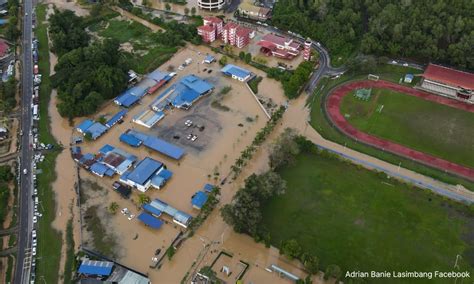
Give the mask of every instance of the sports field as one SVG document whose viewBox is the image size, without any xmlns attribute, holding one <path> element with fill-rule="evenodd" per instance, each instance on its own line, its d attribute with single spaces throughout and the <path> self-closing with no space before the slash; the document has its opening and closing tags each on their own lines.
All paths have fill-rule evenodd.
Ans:
<svg viewBox="0 0 474 284">
<path fill-rule="evenodd" d="M 310 251 L 319 257 L 322 270 L 329 264 L 338 264 L 344 273 L 348 270 L 428 271 L 441 270 L 451 271 L 457 254 L 461 254 L 460 269 L 474 272 L 474 212 L 466 207 L 444 201 L 439 197 L 428 192 L 389 180 L 383 175 L 360 168 L 331 156 L 311 154 L 300 154 L 294 165 L 281 171 L 281 175 L 288 183 L 286 194 L 273 198 L 264 208 L 264 225 L 269 229 L 273 245 L 278 247 L 283 240 L 294 238 L 300 243 L 305 251 Z M 431 283 L 446 283 L 446 280 L 434 279 Z M 472 278 L 463 283 L 472 282 Z M 390 283 L 399 283 L 394 280 Z"/>
<path fill-rule="evenodd" d="M 373 88 L 369 102 L 358 99 L 351 94 L 344 97 L 342 101 L 340 110 L 350 124 L 362 131 L 400 144 L 425 153 L 468 167 L 474 168 L 474 113 L 458 109 L 391 90 Z"/>
</svg>

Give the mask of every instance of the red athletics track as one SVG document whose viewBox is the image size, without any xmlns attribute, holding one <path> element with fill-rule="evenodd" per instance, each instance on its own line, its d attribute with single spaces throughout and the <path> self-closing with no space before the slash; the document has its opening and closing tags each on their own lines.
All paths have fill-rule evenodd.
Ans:
<svg viewBox="0 0 474 284">
<path fill-rule="evenodd" d="M 328 115 L 335 126 L 345 134 L 354 139 L 383 150 L 388 151 L 407 158 L 415 160 L 426 165 L 434 167 L 466 178 L 470 180 L 474 180 L 474 169 L 470 168 L 421 152 L 412 149 L 390 141 L 373 136 L 358 130 L 347 122 L 345 118 L 340 112 L 340 105 L 343 98 L 345 96 L 355 89 L 362 88 L 381 88 L 388 89 L 414 96 L 470 112 L 474 112 L 474 105 L 470 105 L 462 102 L 425 92 L 408 87 L 385 81 L 371 81 L 367 80 L 348 83 L 341 86 L 330 93 L 326 101 L 326 107 Z"/>
</svg>

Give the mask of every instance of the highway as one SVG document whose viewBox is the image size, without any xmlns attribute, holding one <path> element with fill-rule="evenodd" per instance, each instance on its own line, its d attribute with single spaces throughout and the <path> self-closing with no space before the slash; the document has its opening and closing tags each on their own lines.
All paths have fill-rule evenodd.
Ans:
<svg viewBox="0 0 474 284">
<path fill-rule="evenodd" d="M 31 244 L 32 216 L 32 200 L 31 196 L 32 192 L 32 163 L 33 151 L 31 147 L 32 137 L 29 135 L 32 127 L 32 117 L 31 106 L 33 88 L 32 45 L 32 13 L 33 5 L 32 0 L 25 0 L 23 3 L 23 10 L 22 51 L 21 63 L 22 69 L 22 80 L 21 84 L 22 88 L 21 101 L 21 128 L 24 134 L 21 136 L 20 169 L 19 211 L 19 225 L 18 248 L 14 278 L 14 283 L 29 283 L 31 263 L 30 248 Z M 22 172 L 25 167 L 28 171 L 26 175 Z"/>
</svg>

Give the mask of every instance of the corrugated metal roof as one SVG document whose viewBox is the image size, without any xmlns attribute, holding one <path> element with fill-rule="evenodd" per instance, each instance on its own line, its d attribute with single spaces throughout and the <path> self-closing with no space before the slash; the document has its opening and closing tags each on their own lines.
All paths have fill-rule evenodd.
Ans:
<svg viewBox="0 0 474 284">
<path fill-rule="evenodd" d="M 106 126 L 98 122 L 96 122 L 88 128 L 86 132 L 91 134 L 92 138 L 94 140 L 98 138 L 105 133 L 108 129 Z"/>
<path fill-rule="evenodd" d="M 145 146 L 158 152 L 172 158 L 177 160 L 181 159 L 185 152 L 183 149 L 175 145 L 158 138 L 149 136 L 144 142 Z"/>
<path fill-rule="evenodd" d="M 99 149 L 99 153 L 102 153 L 100 154 L 105 155 L 111 151 L 115 149 L 115 147 L 113 147 L 113 146 L 109 144 L 105 144 L 104 146 Z"/>
<path fill-rule="evenodd" d="M 105 126 L 107 126 L 109 128 L 116 124 L 119 121 L 126 115 L 128 111 L 126 110 L 122 110 L 120 111 L 109 119 L 105 124 Z"/>
<path fill-rule="evenodd" d="M 244 79 L 249 76 L 250 76 L 251 72 L 247 70 L 240 67 L 236 66 L 232 64 L 228 64 L 220 70 L 222 71 L 220 72 L 226 73 L 224 74 L 236 76 L 242 79 Z"/>
<path fill-rule="evenodd" d="M 128 178 L 130 180 L 138 184 L 142 185 L 146 183 L 163 165 L 162 163 L 151 158 L 147 157 L 146 158 L 139 162 L 135 168 L 129 173 Z"/>
<path fill-rule="evenodd" d="M 164 169 L 163 169 L 157 174 L 162 177 L 167 181 L 171 178 L 173 174 L 170 170 Z"/>
<path fill-rule="evenodd" d="M 87 119 L 85 120 L 79 124 L 76 128 L 79 132 L 85 133 L 94 123 L 95 122 L 89 119 Z"/>
<path fill-rule="evenodd" d="M 192 218 L 192 216 L 184 212 L 180 211 L 166 203 L 158 199 L 154 199 L 149 205 L 164 213 L 172 217 L 176 221 L 186 226 L 188 225 Z"/>
<path fill-rule="evenodd" d="M 201 209 L 207 201 L 208 197 L 208 195 L 204 192 L 202 191 L 198 191 L 193 197 L 191 201 L 191 202 L 194 208 Z"/>
<path fill-rule="evenodd" d="M 134 136 L 126 133 L 124 133 L 120 135 L 119 139 L 120 141 L 125 143 L 133 147 L 139 147 L 142 143 L 142 141 Z"/>
<path fill-rule="evenodd" d="M 84 260 L 81 264 L 79 268 L 78 272 L 82 274 L 93 275 L 107 276 L 111 274 L 114 265 L 113 262 L 104 261 Z"/>
<path fill-rule="evenodd" d="M 140 221 L 141 221 L 146 225 L 154 229 L 160 229 L 163 224 L 164 223 L 160 220 L 147 213 L 143 212 L 137 217 Z"/>
<path fill-rule="evenodd" d="M 154 207 L 149 204 L 144 204 L 143 207 L 144 210 L 153 215 L 157 217 L 161 216 L 162 213 L 163 212 Z"/>
</svg>

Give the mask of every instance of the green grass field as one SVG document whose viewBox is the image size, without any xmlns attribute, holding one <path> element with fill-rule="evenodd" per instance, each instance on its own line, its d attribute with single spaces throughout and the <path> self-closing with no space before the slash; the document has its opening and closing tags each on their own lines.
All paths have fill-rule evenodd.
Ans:
<svg viewBox="0 0 474 284">
<path fill-rule="evenodd" d="M 393 141 L 419 151 L 424 152 L 469 167 L 474 167 L 474 156 L 466 153 L 474 153 L 474 113 L 464 111 L 401 93 L 385 89 L 372 89 L 371 99 L 367 102 L 359 100 L 350 94 L 344 97 L 341 106 L 341 114 L 350 115 L 347 119 L 353 126 L 364 132 Z"/>
<path fill-rule="evenodd" d="M 462 271 L 466 269 L 474 273 L 474 212 L 471 208 L 445 200 L 429 192 L 387 179 L 384 175 L 369 171 L 327 155 L 301 154 L 294 165 L 281 171 L 281 176 L 289 183 L 285 194 L 274 198 L 264 206 L 264 224 L 269 229 L 273 245 L 278 247 L 282 241 L 293 238 L 299 242 L 305 251 L 310 251 L 319 257 L 321 270 L 330 264 L 340 265 L 344 275 L 347 270 L 372 271 L 370 270 L 391 271 L 420 270 L 425 271 L 442 270 L 451 271 L 457 254 L 463 255 L 463 259 L 460 263 Z M 433 282 L 444 283 L 439 280 Z"/>
</svg>

